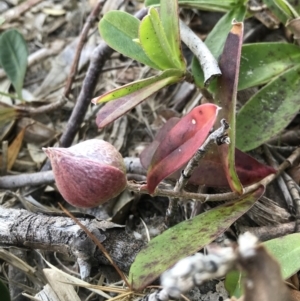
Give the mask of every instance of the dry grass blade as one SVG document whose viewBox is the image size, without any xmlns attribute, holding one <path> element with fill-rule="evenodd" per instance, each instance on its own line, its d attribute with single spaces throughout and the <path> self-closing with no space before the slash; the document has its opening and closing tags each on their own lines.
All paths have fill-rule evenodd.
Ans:
<svg viewBox="0 0 300 301">
<path fill-rule="evenodd" d="M 82 224 L 69 212 L 59 203 L 60 208 L 77 224 L 83 229 L 88 236 L 98 247 L 101 250 L 108 260 L 116 270 L 127 286 L 128 288 L 132 288 L 131 287 L 128 281 L 125 276 L 119 268 L 114 262 L 111 257 L 107 251 L 97 238 Z"/>
</svg>

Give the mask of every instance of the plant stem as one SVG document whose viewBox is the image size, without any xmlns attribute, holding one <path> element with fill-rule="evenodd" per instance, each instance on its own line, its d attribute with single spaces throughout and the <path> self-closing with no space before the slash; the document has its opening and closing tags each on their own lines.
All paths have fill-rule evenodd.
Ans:
<svg viewBox="0 0 300 301">
<path fill-rule="evenodd" d="M 205 86 L 209 85 L 210 81 L 214 78 L 222 74 L 220 69 L 216 60 L 210 51 L 207 47 L 195 33 L 182 21 L 179 22 L 180 27 L 180 31 L 181 39 L 198 59 L 204 74 L 204 82 Z"/>
<path fill-rule="evenodd" d="M 211 133 L 202 145 L 197 151 L 182 172 L 181 175 L 174 188 L 174 192 L 177 193 L 183 190 L 185 186 L 190 178 L 193 172 L 199 164 L 200 161 L 204 156 L 207 151 L 213 143 L 221 144 L 225 143 L 229 144 L 229 139 L 225 132 L 229 127 L 229 125 L 224 118 L 220 122 L 222 126 L 215 131 Z M 175 219 L 178 208 L 179 197 L 174 198 L 169 198 L 169 206 L 167 210 L 165 221 L 166 225 L 170 226 L 175 224 Z"/>
</svg>

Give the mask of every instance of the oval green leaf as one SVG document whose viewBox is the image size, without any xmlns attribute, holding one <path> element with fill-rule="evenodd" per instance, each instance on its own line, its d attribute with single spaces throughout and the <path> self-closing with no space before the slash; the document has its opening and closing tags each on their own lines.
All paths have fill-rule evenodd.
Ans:
<svg viewBox="0 0 300 301">
<path fill-rule="evenodd" d="M 200 10 L 217 11 L 222 12 L 226 12 L 232 8 L 236 3 L 236 0 L 222 0 L 224 1 L 216 0 L 178 0 L 178 4 L 183 7 L 191 8 L 195 8 Z M 160 5 L 160 0 L 146 0 L 145 3 L 146 6 L 156 5 Z"/>
<path fill-rule="evenodd" d="M 22 89 L 25 75 L 27 67 L 27 63 L 28 53 L 26 42 L 21 34 L 15 29 L 10 30 L 6 31 L 0 36 L 0 64 L 5 71 L 7 75 L 15 89 L 17 93 L 19 98 L 22 99 Z"/>
<path fill-rule="evenodd" d="M 248 101 L 242 108 L 237 115 L 236 132 L 236 146 L 243 151 L 249 151 L 259 146 L 264 143 L 284 129 L 291 121 L 298 112 L 300 108 L 299 96 L 300 90 L 300 64 L 294 68 L 290 69 L 275 79 L 265 86 L 251 98 Z"/>
<path fill-rule="evenodd" d="M 195 253 L 211 242 L 230 227 L 236 220 L 251 208 L 258 198 L 260 198 L 264 192 L 264 187 L 260 186 L 255 192 L 243 196 L 240 200 L 225 204 L 215 208 L 207 212 L 201 214 L 190 220 L 184 221 L 169 229 L 149 242 L 149 243 L 137 256 L 130 269 L 129 276 L 132 286 L 135 291 L 140 291 L 157 278 L 165 271 L 181 259 Z"/>
<path fill-rule="evenodd" d="M 299 259 L 300 255 L 300 233 L 294 233 L 286 236 L 274 239 L 268 241 L 263 243 L 273 256 L 279 261 L 281 268 L 283 278 L 286 279 L 297 273 L 300 269 L 300 263 Z"/>
<path fill-rule="evenodd" d="M 172 52 L 172 56 L 175 63 L 179 69 L 186 70 L 186 65 L 185 60 L 182 53 L 180 36 L 179 23 L 179 18 L 178 5 L 177 1 L 171 0 L 165 0 L 161 1 L 160 10 L 160 17 L 165 34 L 168 38 L 168 42 L 170 46 Z"/>
<path fill-rule="evenodd" d="M 181 66 L 176 57 L 174 61 L 174 53 L 172 53 L 170 46 L 157 11 L 155 8 L 151 7 L 147 16 L 142 19 L 139 29 L 139 40 L 142 47 L 147 56 L 162 70 L 171 69 L 180 69 Z"/>
<path fill-rule="evenodd" d="M 140 22 L 137 18 L 127 13 L 119 11 L 111 11 L 106 13 L 99 23 L 99 28 L 100 34 L 107 44 L 112 48 L 122 54 L 140 62 L 151 67 L 155 69 L 159 69 L 159 67 L 152 61 L 149 58 L 145 53 L 141 46 L 137 43 L 132 40 L 138 39 L 138 34 Z"/>
<path fill-rule="evenodd" d="M 120 117 L 143 101 L 148 97 L 159 90 L 168 85 L 176 83 L 184 79 L 185 73 L 179 70 L 173 69 L 169 69 L 156 76 L 152 77 L 136 82 L 129 84 L 109 92 L 103 95 L 92 100 L 93 103 L 99 103 L 115 99 L 115 100 L 108 103 L 103 107 L 100 110 L 97 115 L 96 122 L 99 128 L 102 128 L 115 120 Z"/>
<path fill-rule="evenodd" d="M 300 54 L 299 47 L 295 45 L 286 43 L 255 43 L 242 46 L 242 52 L 238 90 L 242 90 L 247 88 L 264 84 L 271 80 L 288 69 L 293 67 L 300 62 Z"/>
</svg>

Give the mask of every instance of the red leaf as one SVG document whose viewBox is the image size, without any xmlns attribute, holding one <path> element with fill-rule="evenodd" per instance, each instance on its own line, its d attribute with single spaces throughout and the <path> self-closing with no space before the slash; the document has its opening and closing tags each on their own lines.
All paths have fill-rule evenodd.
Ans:
<svg viewBox="0 0 300 301">
<path fill-rule="evenodd" d="M 223 165 L 217 151 L 214 153 L 208 153 L 200 162 L 199 166 L 195 170 L 189 182 L 194 184 L 201 185 L 205 185 L 211 187 L 229 187 L 228 181 L 223 167 L 221 166 Z M 242 184 L 243 185 L 247 186 L 258 182 L 267 176 L 271 174 L 276 172 L 276 170 L 269 166 L 262 164 L 252 157 L 236 148 L 235 149 L 235 166 L 237 174 Z M 178 177 L 180 175 L 178 172 Z"/>
<path fill-rule="evenodd" d="M 205 185 L 209 187 L 229 187 L 229 186 L 221 161 L 217 147 L 217 145 L 210 150 L 200 162 L 199 167 L 196 168 L 189 182 L 196 185 Z M 277 171 L 273 168 L 259 162 L 255 159 L 247 154 L 235 148 L 235 165 L 238 176 L 242 184 L 246 186 L 258 182 L 270 174 Z M 140 159 L 142 164 L 145 168 L 149 167 L 152 157 L 160 143 L 165 140 L 169 132 L 180 119 L 176 117 L 172 117 L 159 131 L 154 140 L 141 154 Z M 180 175 L 180 170 L 179 170 L 168 176 L 169 178 L 177 180 Z"/>
<path fill-rule="evenodd" d="M 108 92 L 101 96 L 97 97 L 92 100 L 93 103 L 99 103 L 109 101 L 105 106 L 101 108 L 97 115 L 96 123 L 99 128 L 102 128 L 109 124 L 129 111 L 142 102 L 151 95 L 168 85 L 176 83 L 180 81 L 184 78 L 184 72 L 180 70 L 174 69 L 168 69 L 157 75 L 152 77 L 134 82 Z"/>
<path fill-rule="evenodd" d="M 219 107 L 213 104 L 204 104 L 199 106 L 198 106 L 180 120 L 168 133 L 161 142 L 157 148 L 152 159 L 148 172 L 147 179 L 147 188 L 150 193 L 153 193 L 158 183 L 188 162 L 205 140 L 208 134 L 214 125 Z"/>
</svg>

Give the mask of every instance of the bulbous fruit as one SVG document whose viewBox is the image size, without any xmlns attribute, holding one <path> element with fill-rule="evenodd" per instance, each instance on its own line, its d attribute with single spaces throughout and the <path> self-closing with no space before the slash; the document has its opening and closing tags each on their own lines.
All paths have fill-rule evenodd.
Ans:
<svg viewBox="0 0 300 301">
<path fill-rule="evenodd" d="M 69 148 L 60 148 L 56 147 L 42 148 L 50 159 L 57 187 L 61 194 L 67 202 L 74 206 L 84 208 L 92 208 L 104 203 L 115 197 L 125 189 L 126 185 L 126 168 L 121 154 L 109 143 L 103 140 L 91 139 L 80 143 Z"/>
</svg>

